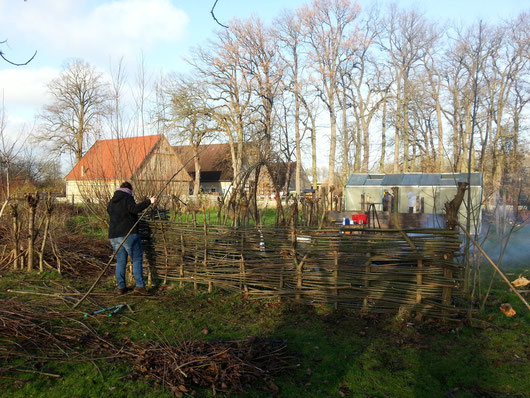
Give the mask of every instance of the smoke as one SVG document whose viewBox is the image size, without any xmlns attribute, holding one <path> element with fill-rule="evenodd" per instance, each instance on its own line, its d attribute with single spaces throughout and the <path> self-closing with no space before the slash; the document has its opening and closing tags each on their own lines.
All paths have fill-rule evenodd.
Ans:
<svg viewBox="0 0 530 398">
<path fill-rule="evenodd" d="M 488 233 L 485 243 L 483 244 L 483 248 L 490 258 L 497 264 L 505 244 L 506 246 L 499 268 L 512 270 L 517 269 L 528 269 L 530 265 L 530 223 L 526 222 L 525 225 L 518 226 L 508 225 L 506 229 L 506 233 L 502 236 L 497 236 L 494 227 L 490 226 L 489 233 L 487 232 L 489 227 L 483 228 L 483 234 Z"/>
</svg>

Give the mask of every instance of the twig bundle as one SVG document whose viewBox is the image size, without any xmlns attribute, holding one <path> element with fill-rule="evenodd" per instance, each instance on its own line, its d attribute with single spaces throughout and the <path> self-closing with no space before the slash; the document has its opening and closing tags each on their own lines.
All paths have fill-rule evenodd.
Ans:
<svg viewBox="0 0 530 398">
<path fill-rule="evenodd" d="M 74 321 L 69 317 L 75 314 L 70 314 L 53 310 L 49 305 L 36 304 L 32 302 L 20 302 L 13 300 L 0 300 L 0 344 L 3 348 L 0 352 L 0 373 L 13 370 L 13 364 L 16 359 L 24 358 L 25 367 L 52 360 L 64 361 L 81 358 L 80 348 L 86 348 L 89 343 L 98 341 L 97 333 L 88 325 L 78 321 Z"/>
<path fill-rule="evenodd" d="M 177 345 L 151 341 L 136 348 L 136 356 L 134 363 L 135 369 L 143 375 L 155 379 L 157 383 L 170 387 L 177 394 L 188 391 L 185 386 L 195 385 L 210 388 L 214 392 L 224 392 L 231 388 L 240 389 L 247 383 L 259 380 L 263 380 L 289 367 L 283 341 L 252 338 L 248 340 L 231 342 L 190 340 L 183 341 Z"/>
<path fill-rule="evenodd" d="M 0 300 L 0 375 L 15 372 L 30 372 L 57 378 L 61 375 L 41 371 L 43 364 L 53 361 L 70 362 L 94 361 L 100 358 L 119 358 L 131 362 L 140 377 L 151 377 L 157 383 L 171 388 L 178 397 L 193 385 L 210 388 L 215 392 L 227 391 L 231 389 L 241 390 L 246 383 L 259 380 L 267 381 L 269 385 L 274 385 L 269 377 L 289 367 L 284 341 L 253 338 L 243 341 L 217 341 L 183 340 L 173 346 L 164 340 L 137 344 L 128 339 L 121 342 L 111 339 L 108 334 L 100 334 L 88 324 L 77 319 L 78 313 L 65 313 L 36 302 L 18 302 L 14 300 Z M 23 359 L 24 369 L 15 365 Z"/>
</svg>

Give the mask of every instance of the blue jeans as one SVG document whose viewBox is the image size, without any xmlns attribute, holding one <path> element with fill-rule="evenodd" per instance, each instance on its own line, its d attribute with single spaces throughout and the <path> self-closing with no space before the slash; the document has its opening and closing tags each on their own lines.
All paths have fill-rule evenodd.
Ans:
<svg viewBox="0 0 530 398">
<path fill-rule="evenodd" d="M 117 263 L 116 268 L 116 277 L 118 285 L 118 288 L 122 289 L 126 288 L 125 274 L 127 259 L 129 255 L 132 261 L 133 269 L 133 274 L 137 287 L 145 287 L 143 276 L 143 251 L 139 234 L 131 234 L 123 244 L 116 254 L 116 259 Z M 116 250 L 125 237 L 118 237 L 116 238 L 111 238 L 110 242 L 114 250 Z"/>
</svg>

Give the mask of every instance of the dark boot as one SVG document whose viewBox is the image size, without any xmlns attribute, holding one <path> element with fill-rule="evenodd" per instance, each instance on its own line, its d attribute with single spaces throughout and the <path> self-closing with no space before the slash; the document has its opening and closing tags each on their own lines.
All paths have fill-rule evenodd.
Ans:
<svg viewBox="0 0 530 398">
<path fill-rule="evenodd" d="M 134 289 L 134 293 L 141 295 L 148 296 L 146 295 L 150 295 L 149 294 L 145 287 L 135 287 Z"/>
</svg>

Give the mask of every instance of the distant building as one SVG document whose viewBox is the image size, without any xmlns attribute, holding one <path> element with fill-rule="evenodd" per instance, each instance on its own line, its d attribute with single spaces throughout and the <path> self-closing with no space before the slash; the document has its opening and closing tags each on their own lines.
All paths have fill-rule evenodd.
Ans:
<svg viewBox="0 0 530 398">
<path fill-rule="evenodd" d="M 231 152 L 229 143 L 222 144 L 211 144 L 207 146 L 199 146 L 200 182 L 200 188 L 203 193 L 214 193 L 225 194 L 232 186 L 234 177 Z M 296 162 L 271 162 L 270 167 L 276 184 L 281 192 L 285 191 L 286 194 L 295 190 L 295 174 Z M 260 170 L 257 193 L 260 196 L 268 197 L 274 193 L 274 187 L 273 178 L 269 174 L 267 167 L 263 166 Z M 244 153 L 242 164 L 243 171 L 254 163 L 257 156 L 257 146 L 247 142 L 244 146 Z M 193 148 L 188 145 L 172 146 L 183 163 L 194 156 Z M 196 172 L 195 163 L 192 159 L 185 167 L 192 179 L 189 190 L 192 192 Z M 311 187 L 310 181 L 302 168 L 301 176 L 302 190 Z M 253 170 L 248 176 L 244 189 L 248 190 L 255 180 L 255 175 Z M 289 183 L 285 184 L 288 177 Z"/>
<path fill-rule="evenodd" d="M 291 193 L 295 193 L 296 189 L 296 162 L 275 162 L 270 165 L 273 173 L 276 177 L 276 183 L 280 190 L 286 194 Z M 302 166 L 300 176 L 300 187 L 301 193 L 311 188 L 311 183 L 305 171 Z M 263 194 L 266 194 L 273 191 L 273 185 L 268 173 L 264 173 L 265 177 L 261 187 Z"/>
<path fill-rule="evenodd" d="M 229 143 L 224 144 L 211 144 L 207 146 L 199 146 L 198 151 L 199 151 L 200 177 L 200 184 L 201 190 L 205 193 L 216 193 L 225 194 L 233 182 L 233 171 L 231 153 Z M 196 173 L 195 164 L 193 160 L 194 152 L 192 147 L 188 145 L 172 146 L 176 153 L 183 163 L 191 159 L 186 165 L 186 169 L 191 178 L 189 189 L 191 194 Z"/>
<path fill-rule="evenodd" d="M 107 200 L 120 183 L 126 180 L 132 181 L 136 196 L 148 196 L 158 192 L 175 172 L 183 166 L 181 161 L 163 134 L 145 136 L 103 140 L 98 140 L 66 176 L 66 191 L 67 199 L 76 202 L 80 202 L 88 200 Z M 172 181 L 164 193 L 180 195 L 188 193 L 188 187 L 191 177 L 184 168 Z"/>
<path fill-rule="evenodd" d="M 399 187 L 399 196 L 393 199 L 399 213 L 408 213 L 408 206 L 409 192 L 417 198 L 414 213 L 439 214 L 444 214 L 444 204 L 453 199 L 457 191 L 457 182 L 467 182 L 468 173 L 414 173 L 392 174 L 377 174 L 352 174 L 345 185 L 345 211 L 367 211 L 370 204 L 374 204 L 377 211 L 382 211 L 383 197 L 385 190 L 391 192 L 393 187 Z M 471 195 L 471 210 L 472 222 L 480 226 L 481 218 L 482 190 L 482 173 L 471 173 L 470 187 Z M 460 208 L 460 220 L 464 222 L 466 218 L 467 198 L 467 193 Z"/>
</svg>

